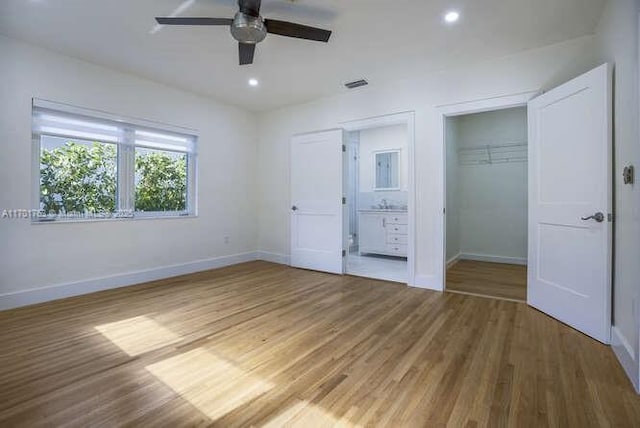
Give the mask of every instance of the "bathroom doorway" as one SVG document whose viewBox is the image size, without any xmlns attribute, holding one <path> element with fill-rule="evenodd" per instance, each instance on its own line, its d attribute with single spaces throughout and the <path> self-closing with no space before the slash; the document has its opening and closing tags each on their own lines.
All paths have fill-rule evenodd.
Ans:
<svg viewBox="0 0 640 428">
<path fill-rule="evenodd" d="M 413 245 L 410 209 L 412 203 L 411 188 L 412 128 L 407 121 L 390 121 L 386 119 L 381 122 L 370 122 L 359 128 L 346 130 L 345 147 L 347 155 L 347 177 L 348 239 L 346 269 L 347 274 L 403 283 L 410 283 L 409 266 Z"/>
</svg>

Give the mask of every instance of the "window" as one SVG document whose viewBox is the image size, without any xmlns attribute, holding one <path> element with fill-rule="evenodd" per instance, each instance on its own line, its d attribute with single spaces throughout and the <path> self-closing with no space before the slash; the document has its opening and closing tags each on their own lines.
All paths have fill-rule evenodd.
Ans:
<svg viewBox="0 0 640 428">
<path fill-rule="evenodd" d="M 89 211 L 114 213 L 116 208 L 117 168 L 117 148 L 116 144 L 42 135 L 40 139 L 40 207 L 45 213 L 59 214 L 67 212 L 82 212 Z"/>
<path fill-rule="evenodd" d="M 189 143 L 187 138 L 147 131 L 135 130 L 135 212 L 160 212 L 187 211 L 187 189 L 189 162 L 188 152 L 184 152 L 184 147 Z"/>
<path fill-rule="evenodd" d="M 33 138 L 37 160 L 38 188 L 34 202 L 38 212 L 37 221 L 80 219 L 139 217 L 182 216 L 195 214 L 195 185 L 196 137 L 179 129 L 135 120 L 124 120 L 99 112 L 94 112 L 34 99 L 33 114 Z"/>
</svg>

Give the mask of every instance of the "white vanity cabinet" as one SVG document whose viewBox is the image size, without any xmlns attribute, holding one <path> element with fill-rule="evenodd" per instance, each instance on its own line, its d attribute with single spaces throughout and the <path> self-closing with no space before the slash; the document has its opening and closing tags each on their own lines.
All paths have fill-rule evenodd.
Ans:
<svg viewBox="0 0 640 428">
<path fill-rule="evenodd" d="M 381 214 L 373 212 L 360 212 L 358 225 L 359 251 L 360 254 L 371 253 L 378 254 L 382 254 L 386 252 L 386 241 L 385 214 Z"/>
<path fill-rule="evenodd" d="M 407 256 L 408 229 L 408 217 L 406 212 L 390 212 L 372 210 L 370 211 L 359 211 L 359 254 L 375 254 L 405 257 Z"/>
</svg>

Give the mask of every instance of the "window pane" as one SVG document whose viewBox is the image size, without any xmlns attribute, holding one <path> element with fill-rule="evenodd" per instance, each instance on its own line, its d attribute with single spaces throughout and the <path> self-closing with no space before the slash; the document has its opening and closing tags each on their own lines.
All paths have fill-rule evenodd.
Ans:
<svg viewBox="0 0 640 428">
<path fill-rule="evenodd" d="M 143 148 L 135 148 L 135 210 L 138 212 L 142 211 L 151 212 L 176 211 L 186 211 L 187 191 L 187 154 L 184 153 Z"/>
<path fill-rule="evenodd" d="M 49 214 L 76 213 L 110 214 L 116 211 L 117 163 L 117 149 L 115 144 L 41 135 L 40 164 L 40 208 Z"/>
</svg>

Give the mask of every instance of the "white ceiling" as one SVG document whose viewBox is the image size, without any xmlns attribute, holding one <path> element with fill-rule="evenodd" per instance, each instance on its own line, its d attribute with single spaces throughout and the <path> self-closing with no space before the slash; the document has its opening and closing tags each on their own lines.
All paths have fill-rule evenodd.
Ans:
<svg viewBox="0 0 640 428">
<path fill-rule="evenodd" d="M 364 76 L 374 85 L 445 69 L 452 66 L 493 58 L 590 34 L 595 31 L 605 0 L 297 0 L 293 5 L 286 0 L 263 0 L 263 16 L 289 20 L 334 30 L 331 42 L 324 44 L 270 35 L 258 46 L 254 65 L 242 67 L 238 66 L 237 45 L 226 27 L 165 27 L 153 33 L 154 16 L 168 16 L 185 0 L 0 0 L 0 33 L 66 54 L 205 95 L 252 110 L 264 110 L 302 102 L 342 91 L 341 83 Z M 237 8 L 235 0 L 189 0 L 190 5 L 180 16 L 232 17 Z M 452 8 L 461 11 L 461 21 L 453 27 L 442 24 L 442 13 Z M 259 78 L 260 86 L 253 89 L 246 84 L 249 77 Z"/>
</svg>

